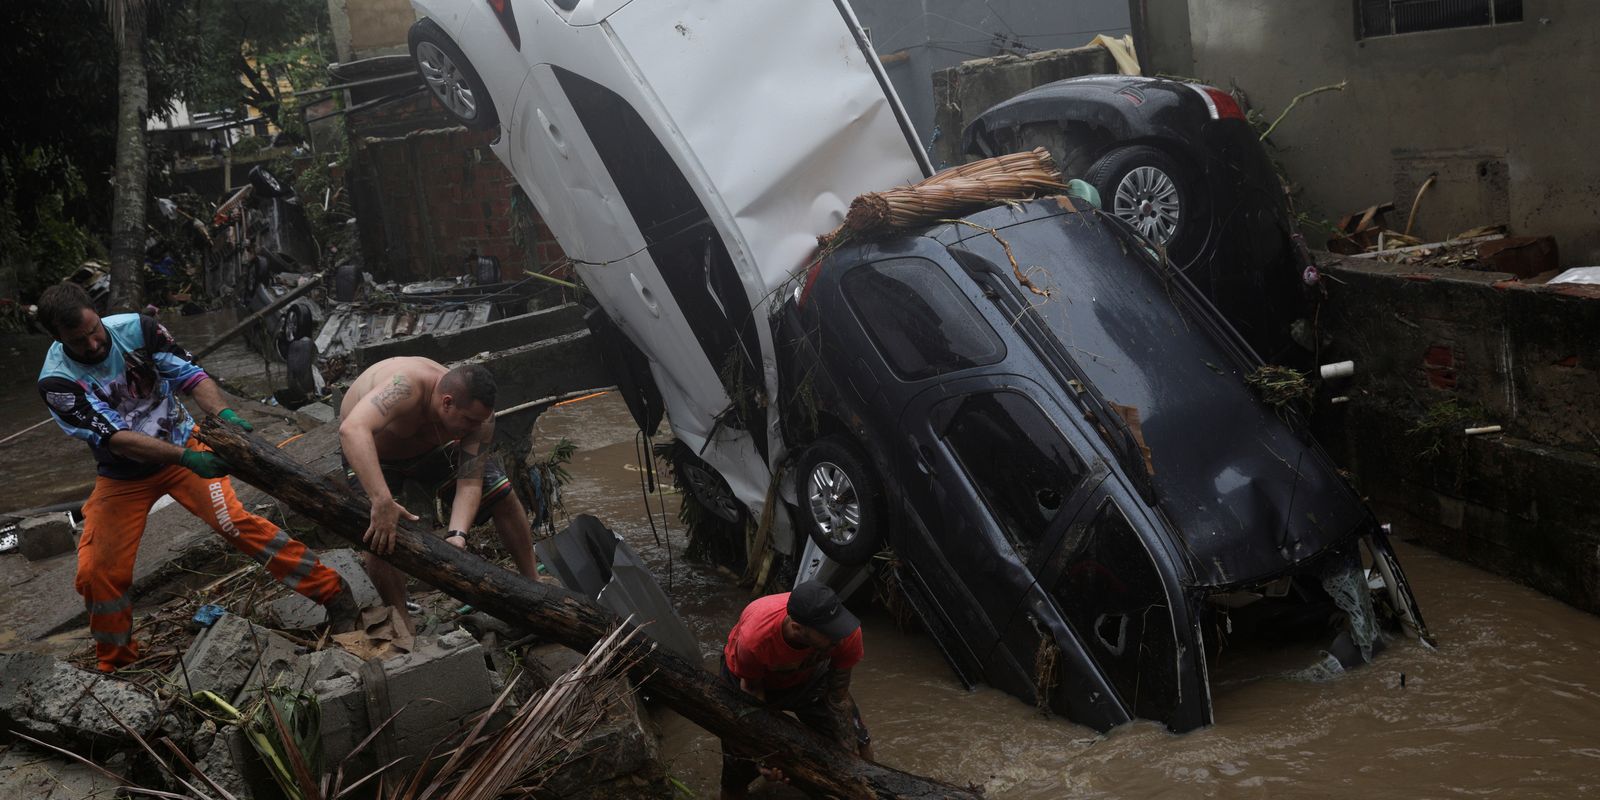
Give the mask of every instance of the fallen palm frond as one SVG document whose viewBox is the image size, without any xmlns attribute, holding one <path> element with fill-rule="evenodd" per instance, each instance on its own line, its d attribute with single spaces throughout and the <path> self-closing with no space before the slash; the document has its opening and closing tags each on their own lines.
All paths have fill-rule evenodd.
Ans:
<svg viewBox="0 0 1600 800">
<path fill-rule="evenodd" d="M 1273 365 L 1264 365 L 1245 378 L 1246 383 L 1256 390 L 1263 400 L 1274 407 L 1281 407 L 1297 401 L 1308 400 L 1312 397 L 1312 387 L 1305 374 L 1290 368 Z"/>
<path fill-rule="evenodd" d="M 621 678 L 636 660 L 621 654 L 641 630 L 626 623 L 595 645 L 581 663 L 562 676 L 533 703 L 525 706 L 499 731 L 483 735 L 488 720 L 503 704 L 518 681 L 514 678 L 425 788 L 418 790 L 423 774 L 418 772 L 392 800 L 492 800 L 506 795 L 527 796 L 539 788 L 570 760 L 584 754 L 577 752 L 590 729 L 602 720 L 608 709 L 631 689 Z"/>
<path fill-rule="evenodd" d="M 850 205 L 842 229 L 856 236 L 871 236 L 927 225 L 942 219 L 959 216 L 972 210 L 1005 202 L 1013 202 L 1066 190 L 1061 174 L 1046 149 L 1036 148 L 1030 152 L 1005 155 L 979 161 L 945 171 L 912 185 L 858 196 Z"/>
</svg>

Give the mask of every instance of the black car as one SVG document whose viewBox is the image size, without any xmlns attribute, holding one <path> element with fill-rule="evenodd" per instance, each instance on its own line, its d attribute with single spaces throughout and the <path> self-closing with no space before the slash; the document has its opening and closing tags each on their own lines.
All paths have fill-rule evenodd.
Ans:
<svg viewBox="0 0 1600 800">
<path fill-rule="evenodd" d="M 1250 614 L 1316 609 L 1320 627 L 1335 609 L 1346 622 L 1332 651 L 1347 666 L 1366 660 L 1379 642 L 1368 584 L 1386 586 L 1380 605 L 1396 608 L 1414 634 L 1425 629 L 1379 524 L 1292 413 L 1262 403 L 1243 380 L 1259 362 L 1190 283 L 1127 225 L 1080 202 L 1054 198 L 978 212 L 963 221 L 873 243 L 842 246 L 817 263 L 775 318 L 781 393 L 800 525 L 832 559 L 859 565 L 887 547 L 900 584 L 959 675 L 970 684 L 981 680 L 1102 731 L 1135 717 L 1161 721 L 1180 732 L 1212 721 L 1205 654 L 1216 630 Z"/>
<path fill-rule="evenodd" d="M 983 111 L 963 132 L 963 150 L 973 156 L 988 157 L 1043 146 L 1050 150 L 1065 176 L 1082 178 L 1098 189 L 1105 210 L 1123 219 L 1167 251 L 1169 256 L 1267 361 L 1302 361 L 1307 354 L 1297 351 L 1289 327 L 1307 314 L 1306 284 L 1308 260 L 1294 242 L 1295 231 L 1281 183 L 1256 134 L 1233 96 L 1219 89 L 1201 84 L 1134 76 L 1104 75 L 1069 79 L 1036 87 Z"/>
</svg>

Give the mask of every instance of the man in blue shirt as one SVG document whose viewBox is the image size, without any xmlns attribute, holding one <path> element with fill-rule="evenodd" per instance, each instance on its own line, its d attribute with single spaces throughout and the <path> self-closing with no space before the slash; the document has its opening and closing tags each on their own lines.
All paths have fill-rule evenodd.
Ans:
<svg viewBox="0 0 1600 800">
<path fill-rule="evenodd" d="M 335 629 L 350 629 L 359 610 L 343 580 L 301 543 L 240 504 L 227 478 L 228 464 L 193 436 L 194 422 L 174 394 L 175 389 L 191 395 L 203 411 L 249 431 L 253 427 L 228 406 L 218 386 L 154 318 L 131 313 L 100 318 L 83 288 L 64 282 L 46 290 L 39 301 L 39 320 L 57 341 L 48 351 L 37 388 L 58 424 L 69 435 L 86 442 L 99 465 L 95 488 L 83 509 L 84 529 L 78 545 L 77 591 L 86 599 L 99 670 L 109 672 L 138 660 L 140 654 L 132 636 L 131 584 L 135 559 L 150 507 L 165 494 L 206 522 L 237 549 L 262 563 L 271 575 L 299 593 L 326 606 Z"/>
</svg>

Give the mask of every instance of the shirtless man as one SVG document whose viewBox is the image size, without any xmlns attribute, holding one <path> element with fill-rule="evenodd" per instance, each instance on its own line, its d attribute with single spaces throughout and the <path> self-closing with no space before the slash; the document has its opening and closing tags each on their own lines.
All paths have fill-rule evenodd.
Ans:
<svg viewBox="0 0 1600 800">
<path fill-rule="evenodd" d="M 383 601 L 397 610 L 409 631 L 416 632 L 406 608 L 406 575 L 379 557 L 393 552 L 398 518 L 419 519 L 396 500 L 409 479 L 451 502 L 447 541 L 460 548 L 466 547 L 466 530 L 490 518 L 523 575 L 537 579 L 530 524 L 500 465 L 489 453 L 494 427 L 495 382 L 487 369 L 477 364 L 451 370 L 422 357 L 392 357 L 370 366 L 352 384 L 341 405 L 340 440 L 348 481 L 370 499 L 370 524 L 365 533 L 367 569 Z"/>
</svg>

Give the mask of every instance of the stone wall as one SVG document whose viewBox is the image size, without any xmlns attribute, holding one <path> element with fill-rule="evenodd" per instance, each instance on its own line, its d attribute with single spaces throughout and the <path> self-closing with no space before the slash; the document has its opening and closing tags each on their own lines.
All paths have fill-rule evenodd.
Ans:
<svg viewBox="0 0 1600 800">
<path fill-rule="evenodd" d="M 1393 522 L 1397 533 L 1488 570 L 1514 578 L 1581 608 L 1600 613 L 1600 481 L 1600 419 L 1593 414 L 1600 401 L 1600 287 L 1524 284 L 1503 273 L 1428 269 L 1342 258 L 1325 266 L 1333 281 L 1319 320 L 1329 343 L 1320 361 L 1355 360 L 1356 376 L 1335 388 L 1352 399 L 1345 405 L 1321 405 L 1317 416 L 1323 440 L 1351 472 L 1381 517 Z M 1501 425 L 1501 433 L 1466 436 L 1465 427 Z"/>
</svg>

